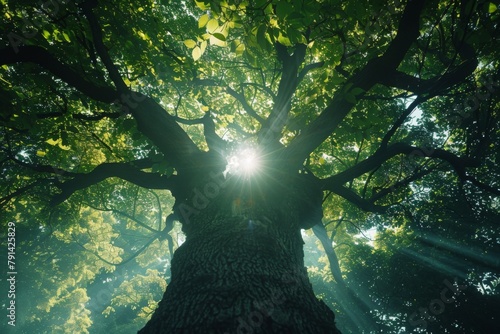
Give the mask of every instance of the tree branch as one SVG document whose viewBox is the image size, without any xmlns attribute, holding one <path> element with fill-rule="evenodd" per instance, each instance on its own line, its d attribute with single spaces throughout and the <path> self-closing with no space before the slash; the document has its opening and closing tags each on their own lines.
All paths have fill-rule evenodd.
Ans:
<svg viewBox="0 0 500 334">
<path fill-rule="evenodd" d="M 420 79 L 399 71 L 393 72 L 395 74 L 383 76 L 380 81 L 380 83 L 387 86 L 405 90 L 419 94 L 428 93 L 432 95 L 438 95 L 440 91 L 451 87 L 463 81 L 467 77 L 472 74 L 477 67 L 478 63 L 477 59 L 475 57 L 465 61 L 460 65 L 454 69 L 439 76 L 434 77 L 430 79 Z"/>
<path fill-rule="evenodd" d="M 120 215 L 135 222 L 136 224 L 150 231 L 151 232 L 156 233 L 160 232 L 160 229 L 156 230 L 152 228 L 145 223 L 134 217 L 134 216 L 127 213 L 123 211 L 112 208 L 108 208 L 108 207 L 103 208 L 95 207 L 89 204 L 86 204 L 90 207 L 98 211 L 111 212 L 115 214 Z"/>
<path fill-rule="evenodd" d="M 354 166 L 335 175 L 328 178 L 324 179 L 327 185 L 332 184 L 343 184 L 356 178 L 378 167 L 385 162 L 395 156 L 400 154 L 404 154 L 421 157 L 434 158 L 446 161 L 453 167 L 459 176 L 464 177 L 465 175 L 465 169 L 468 167 L 478 167 L 478 160 L 467 157 L 459 157 L 449 152 L 442 149 L 426 148 L 418 148 L 405 143 L 396 143 L 389 146 L 385 149 L 381 148 L 368 158 Z"/>
<path fill-rule="evenodd" d="M 332 242 L 328 236 L 327 231 L 325 227 L 322 222 L 321 222 L 312 227 L 312 230 L 315 235 L 320 241 L 324 249 L 329 261 L 332 275 L 335 280 L 338 284 L 345 284 L 339 264 L 339 260 L 333 247 Z"/>
<path fill-rule="evenodd" d="M 209 149 L 219 153 L 221 155 L 225 148 L 225 141 L 220 138 L 217 134 L 215 130 L 215 125 L 213 120 L 210 116 L 210 112 L 207 112 L 203 118 L 204 132 L 204 136 Z"/>
<path fill-rule="evenodd" d="M 13 161 L 17 164 L 26 168 L 28 168 L 37 172 L 44 173 L 56 174 L 61 176 L 65 176 L 74 177 L 83 175 L 82 173 L 78 173 L 70 172 L 64 170 L 60 168 L 49 165 L 31 164 L 22 161 L 14 157 L 12 157 L 9 159 Z"/>
<path fill-rule="evenodd" d="M 467 1 L 462 1 L 460 17 L 460 27 L 463 32 L 462 38 L 459 41 L 454 35 L 454 45 L 457 53 L 462 60 L 460 64 L 451 70 L 446 72 L 439 76 L 428 79 L 420 79 L 404 73 L 396 71 L 391 75 L 384 76 L 380 82 L 385 85 L 411 91 L 417 94 L 428 93 L 432 95 L 438 95 L 440 91 L 451 87 L 461 82 L 475 71 L 479 63 L 474 49 L 469 44 L 465 42 L 467 26 L 471 17 L 471 13 L 466 13 L 465 7 L 472 10 L 473 6 L 469 6 Z M 449 63 L 452 65 L 453 61 Z"/>
<path fill-rule="evenodd" d="M 187 125 L 190 125 L 203 124 L 203 118 L 193 119 L 186 119 L 176 116 L 174 118 L 176 122 Z"/>
<path fill-rule="evenodd" d="M 118 263 L 114 263 L 107 260 L 102 257 L 97 253 L 93 251 L 88 249 L 83 245 L 79 242 L 73 234 L 71 234 L 72 237 L 75 242 L 82 248 L 86 251 L 89 252 L 95 256 L 100 260 L 109 265 L 116 266 L 123 265 L 129 262 L 135 258 L 139 255 L 153 242 L 157 239 L 160 237 L 156 235 L 152 236 L 147 243 L 143 245 L 143 246 L 127 259 L 122 261 Z"/>
<path fill-rule="evenodd" d="M 432 169 L 427 169 L 419 171 L 414 172 L 411 176 L 395 183 L 389 187 L 381 190 L 375 193 L 371 196 L 369 200 L 374 203 L 384 197 L 393 192 L 397 189 L 407 186 L 411 183 L 433 172 L 435 170 L 431 168 Z"/>
<path fill-rule="evenodd" d="M 291 109 L 291 100 L 296 90 L 300 80 L 298 72 L 299 68 L 304 61 L 307 46 L 302 44 L 296 45 L 293 54 L 289 55 L 286 47 L 276 42 L 275 46 L 278 58 L 282 64 L 281 76 L 277 92 L 272 111 L 267 119 L 263 124 L 259 136 L 262 142 L 275 141 L 279 140 L 281 132 L 286 123 L 288 114 Z"/>
<path fill-rule="evenodd" d="M 175 176 L 168 177 L 163 175 L 144 172 L 140 169 L 151 167 L 152 162 L 148 160 L 140 160 L 130 163 L 105 163 L 98 166 L 92 171 L 88 173 L 79 175 L 70 180 L 58 185 L 62 192 L 52 198 L 51 205 L 55 206 L 61 203 L 70 197 L 73 193 L 77 191 L 98 183 L 110 177 L 117 177 L 145 188 L 154 189 L 170 189 L 175 186 L 176 182 Z"/>
<path fill-rule="evenodd" d="M 383 139 L 380 146 L 382 148 L 386 148 L 390 140 L 395 133 L 403 124 L 408 117 L 418 105 L 429 98 L 422 98 L 419 96 L 410 104 L 400 116 L 390 129 L 386 134 Z"/>
<path fill-rule="evenodd" d="M 243 94 L 240 94 L 235 91 L 231 88 L 227 86 L 226 91 L 226 92 L 237 100 L 242 106 L 248 115 L 252 117 L 258 121 L 259 123 L 263 124 L 265 121 L 262 117 L 258 115 L 256 111 L 249 105 L 245 98 Z"/>
<path fill-rule="evenodd" d="M 419 21 L 423 6 L 424 1 L 409 1 L 402 16 L 395 39 L 391 42 L 385 53 L 380 57 L 370 60 L 364 68 L 348 80 L 344 86 L 334 97 L 332 101 L 318 117 L 305 128 L 303 132 L 295 138 L 285 150 L 285 154 L 289 160 L 289 166 L 294 168 L 299 167 L 309 154 L 327 138 L 328 138 L 348 114 L 357 102 L 352 99 L 364 94 L 354 94 L 359 91 L 367 92 L 386 75 L 396 70 L 413 43 L 419 37 Z"/>
<path fill-rule="evenodd" d="M 125 93 L 128 89 L 121 76 L 117 68 L 113 63 L 105 45 L 104 46 L 103 39 L 102 30 L 100 25 L 92 10 L 96 5 L 91 1 L 84 1 L 81 6 L 83 12 L 87 19 L 89 23 L 92 36 L 95 47 L 98 54 L 106 68 L 109 74 L 111 79 L 120 93 Z"/>
<path fill-rule="evenodd" d="M 137 126 L 140 131 L 155 144 L 168 160 L 173 167 L 179 170 L 188 169 L 197 166 L 197 157 L 199 157 L 201 152 L 185 131 L 180 126 L 176 121 L 176 117 L 171 115 L 154 100 L 151 98 L 139 93 L 131 92 L 129 98 L 126 102 L 134 118 L 137 122 Z"/>
<path fill-rule="evenodd" d="M 337 183 L 329 181 L 328 179 L 324 179 L 319 182 L 323 184 L 323 190 L 328 190 L 340 196 L 359 207 L 361 209 L 368 212 L 383 213 L 387 210 L 387 207 L 383 206 L 376 205 L 371 201 L 364 199 L 357 194 L 353 191 Z"/>
<path fill-rule="evenodd" d="M 268 94 L 272 99 L 274 101 L 276 100 L 276 96 L 272 90 L 268 87 L 264 85 L 259 84 L 250 82 L 244 82 L 246 83 L 242 83 L 241 86 L 251 86 L 256 88 Z"/>
<path fill-rule="evenodd" d="M 403 154 L 438 159 L 445 161 L 451 165 L 461 179 L 467 180 L 466 167 L 478 167 L 478 160 L 467 157 L 459 157 L 451 153 L 441 149 L 423 148 L 419 148 L 403 143 L 397 143 L 390 146 L 386 149 L 380 149 L 370 157 L 354 166 L 346 170 L 328 178 L 321 180 L 323 188 L 331 191 L 337 194 L 355 204 L 362 209 L 367 211 L 383 213 L 387 207 L 381 207 L 373 203 L 397 188 L 402 187 L 430 173 L 430 171 L 423 171 L 414 174 L 410 177 L 397 183 L 391 187 L 384 190 L 374 195 L 368 200 L 362 198 L 342 185 L 365 173 L 377 168 L 391 158 L 399 154 Z"/>
<path fill-rule="evenodd" d="M 0 207 L 4 207 L 9 201 L 16 197 L 33 188 L 40 184 L 44 181 L 47 181 L 45 180 L 38 180 L 36 181 L 31 183 L 25 186 L 20 188 L 6 196 L 0 198 Z"/>
<path fill-rule="evenodd" d="M 18 48 L 17 53 L 11 48 L 0 49 L 0 64 L 11 64 L 21 62 L 32 62 L 40 65 L 83 93 L 95 100 L 108 103 L 120 102 L 125 110 L 129 110 L 137 121 L 138 129 L 156 145 L 174 167 L 182 169 L 194 164 L 193 157 L 200 151 L 183 129 L 176 123 L 174 117 L 170 115 L 152 99 L 139 93 L 131 92 L 120 94 L 111 87 L 99 87 L 87 81 L 77 73 L 59 61 L 43 48 L 34 46 L 23 46 Z"/>
<path fill-rule="evenodd" d="M 326 255 L 330 264 L 330 270 L 335 281 L 338 284 L 335 290 L 339 300 L 350 300 L 354 302 L 350 306 L 356 314 L 361 314 L 363 319 L 363 327 L 373 329 L 374 332 L 377 327 L 370 310 L 369 304 L 368 306 L 365 300 L 361 299 L 358 294 L 354 293 L 355 289 L 349 287 L 344 279 L 343 279 L 338 257 L 332 244 L 332 242 L 328 236 L 326 229 L 322 223 L 317 223 L 312 229 L 317 238 L 319 239 L 324 249 Z"/>
<path fill-rule="evenodd" d="M 500 189 L 484 183 L 469 175 L 466 175 L 463 180 L 471 182 L 472 184 L 481 189 L 496 195 L 499 196 L 500 196 Z"/>
<path fill-rule="evenodd" d="M 17 52 L 12 48 L 9 47 L 0 49 L 0 64 L 12 64 L 26 62 L 34 63 L 39 65 L 61 79 L 68 84 L 94 100 L 109 103 L 117 101 L 120 97 L 117 91 L 111 87 L 107 87 L 99 86 L 83 78 L 80 74 L 73 70 L 67 65 L 62 63 L 45 49 L 38 46 L 19 46 Z"/>
<path fill-rule="evenodd" d="M 316 63 L 312 63 L 307 65 L 302 69 L 298 75 L 298 82 L 300 83 L 305 76 L 312 70 L 316 68 L 321 68 L 324 64 L 324 62 L 318 62 Z"/>
<path fill-rule="evenodd" d="M 152 99 L 139 93 L 131 92 L 121 95 L 111 87 L 100 87 L 86 80 L 70 68 L 59 61 L 43 48 L 35 46 L 20 46 L 16 52 L 11 48 L 0 49 L 0 64 L 10 64 L 22 62 L 30 62 L 38 64 L 94 100 L 109 103 L 120 102 L 124 109 L 130 111 L 138 123 L 138 129 L 150 139 L 170 161 L 173 166 L 181 169 L 193 164 L 193 156 L 200 151 L 183 129 L 177 124 L 174 117 L 170 115 Z"/>
</svg>

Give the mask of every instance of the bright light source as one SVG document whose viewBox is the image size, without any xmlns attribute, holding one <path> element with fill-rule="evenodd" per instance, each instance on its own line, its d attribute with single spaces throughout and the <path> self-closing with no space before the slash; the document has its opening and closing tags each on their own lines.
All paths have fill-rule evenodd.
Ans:
<svg viewBox="0 0 500 334">
<path fill-rule="evenodd" d="M 237 174 L 247 176 L 254 174 L 259 169 L 260 165 L 260 160 L 257 151 L 253 148 L 246 147 L 241 149 L 234 152 L 228 159 L 228 164 L 226 169 L 226 173 L 235 175 Z"/>
</svg>

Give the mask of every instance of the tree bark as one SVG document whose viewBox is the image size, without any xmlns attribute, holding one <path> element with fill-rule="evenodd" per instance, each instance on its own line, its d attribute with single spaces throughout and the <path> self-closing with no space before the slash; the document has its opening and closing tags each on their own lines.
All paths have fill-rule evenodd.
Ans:
<svg viewBox="0 0 500 334">
<path fill-rule="evenodd" d="M 284 186 L 270 180 L 249 180 L 234 177 L 228 180 L 212 175 L 184 195 L 180 202 L 177 196 L 176 210 L 183 224 L 186 240 L 174 254 L 171 270 L 172 277 L 162 300 L 150 321 L 139 333 L 302 333 L 341 333 L 336 329 L 334 313 L 323 303 L 316 298 L 304 267 L 303 241 L 300 233 L 302 210 L 311 204 L 303 205 L 302 193 L 295 183 Z"/>
</svg>

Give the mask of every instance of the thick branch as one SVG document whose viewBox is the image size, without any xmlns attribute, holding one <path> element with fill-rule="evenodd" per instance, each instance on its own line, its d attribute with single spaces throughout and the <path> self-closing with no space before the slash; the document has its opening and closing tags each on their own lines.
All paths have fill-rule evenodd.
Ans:
<svg viewBox="0 0 500 334">
<path fill-rule="evenodd" d="M 365 300 L 359 297 L 359 295 L 354 292 L 356 290 L 350 288 L 343 279 L 341 270 L 339 264 L 339 260 L 331 241 L 328 237 L 327 231 L 322 223 L 319 223 L 312 228 L 314 233 L 321 243 L 324 249 L 330 264 L 330 270 L 337 284 L 336 294 L 338 295 L 339 300 L 350 300 L 355 302 L 349 306 L 355 314 L 361 314 L 361 319 L 364 328 L 372 328 L 374 333 L 377 326 L 370 311 L 370 307 Z"/>
<path fill-rule="evenodd" d="M 276 50 L 278 58 L 282 64 L 281 78 L 279 84 L 278 89 L 271 114 L 262 126 L 260 137 L 263 142 L 271 141 L 275 141 L 279 139 L 281 132 L 286 122 L 288 114 L 291 109 L 291 100 L 302 77 L 299 77 L 298 70 L 304 61 L 306 50 L 306 45 L 298 44 L 295 48 L 293 54 L 289 55 L 286 47 L 276 42 Z"/>
<path fill-rule="evenodd" d="M 318 62 L 316 63 L 312 63 L 307 65 L 302 69 L 298 75 L 298 80 L 299 82 L 312 70 L 316 68 L 321 68 L 324 64 L 324 62 Z"/>
<path fill-rule="evenodd" d="M 200 151 L 186 133 L 176 122 L 174 117 L 170 115 L 152 99 L 141 94 L 133 92 L 124 93 L 120 94 L 110 87 L 99 87 L 87 81 L 77 73 L 59 61 L 43 48 L 34 46 L 19 47 L 17 53 L 11 48 L 0 49 L 0 64 L 11 64 L 21 62 L 32 62 L 40 65 L 54 74 L 92 99 L 108 103 L 120 102 L 125 110 L 130 111 L 138 123 L 138 129 L 150 139 L 165 155 L 173 166 L 177 168 L 182 168 L 193 164 L 193 156 Z"/>
<path fill-rule="evenodd" d="M 471 58 L 462 63 L 462 64 L 453 70 L 439 76 L 434 77 L 430 79 L 420 79 L 405 73 L 397 71 L 392 75 L 386 75 L 381 78 L 380 83 L 389 86 L 413 92 L 419 94 L 428 93 L 432 95 L 436 95 L 443 90 L 451 87 L 463 81 L 467 77 L 473 73 L 478 64 L 477 58 Z"/>
<path fill-rule="evenodd" d="M 110 87 L 102 87 L 86 80 L 82 76 L 67 65 L 63 64 L 45 49 L 38 46 L 19 46 L 17 52 L 12 48 L 6 48 L 0 49 L 0 64 L 12 64 L 26 62 L 36 63 L 58 77 L 71 86 L 75 88 L 87 96 L 95 100 L 107 103 L 111 103 L 119 99 L 119 95 L 117 91 Z"/>
<path fill-rule="evenodd" d="M 203 116 L 204 133 L 205 139 L 208 146 L 210 150 L 221 153 L 225 148 L 225 142 L 217 134 L 215 130 L 215 124 L 213 120 L 210 116 L 210 112 L 208 112 Z"/>
<path fill-rule="evenodd" d="M 468 44 L 465 41 L 467 26 L 472 13 L 466 13 L 464 8 L 473 8 L 473 6 L 468 6 L 468 1 L 462 1 L 462 11 L 460 15 L 460 24 L 463 35 L 459 41 L 454 35 L 454 44 L 458 55 L 459 53 L 461 60 L 461 64 L 450 71 L 446 71 L 444 74 L 428 79 L 420 79 L 404 73 L 396 71 L 393 75 L 388 75 L 383 77 L 380 83 L 389 86 L 411 91 L 417 94 L 428 93 L 431 95 L 436 95 L 443 90 L 451 87 L 461 82 L 475 71 L 479 63 L 474 49 Z"/>
<path fill-rule="evenodd" d="M 174 116 L 175 121 L 182 124 L 189 125 L 203 124 L 204 120 L 203 118 L 193 119 L 186 119 L 176 116 Z"/>
<path fill-rule="evenodd" d="M 337 93 L 332 101 L 322 113 L 298 136 L 293 140 L 286 150 L 286 155 L 294 163 L 290 164 L 294 168 L 299 166 L 310 153 L 333 133 L 333 132 L 347 115 L 356 103 L 352 99 L 357 97 L 355 93 L 361 91 L 367 92 L 386 75 L 395 71 L 408 51 L 410 47 L 419 35 L 419 21 L 424 1 L 409 1 L 406 7 L 399 25 L 397 34 L 395 38 L 391 43 L 383 56 L 373 59 L 360 71 L 349 80 L 347 82 L 342 90 Z"/>
<path fill-rule="evenodd" d="M 320 241 L 324 249 L 329 261 L 332 275 L 337 283 L 345 285 L 345 282 L 342 276 L 341 269 L 339 265 L 339 260 L 333 247 L 332 242 L 328 236 L 326 229 L 322 222 L 321 222 L 312 227 L 312 230 L 316 236 Z"/>
<path fill-rule="evenodd" d="M 376 205 L 371 201 L 364 199 L 357 194 L 353 191 L 341 185 L 334 182 L 323 182 L 323 190 L 329 190 L 338 195 L 342 197 L 348 201 L 354 204 L 361 209 L 368 212 L 380 213 L 384 213 L 387 209 L 387 207 Z M 325 179 L 320 181 L 326 181 Z"/>
<path fill-rule="evenodd" d="M 370 157 L 354 166 L 342 172 L 323 180 L 327 188 L 340 185 L 352 180 L 378 167 L 388 160 L 397 155 L 404 154 L 414 156 L 431 158 L 443 160 L 449 163 L 455 170 L 460 177 L 465 177 L 465 171 L 467 167 L 478 167 L 478 160 L 467 157 L 459 157 L 450 152 L 441 149 L 427 148 L 419 148 L 403 143 L 396 143 L 387 147 L 387 149 L 380 149 Z"/>
<path fill-rule="evenodd" d="M 72 179 L 59 185 L 61 193 L 53 197 L 51 204 L 56 205 L 64 201 L 77 191 L 98 183 L 110 177 L 117 177 L 135 184 L 142 187 L 150 189 L 171 189 L 175 184 L 176 180 L 174 175 L 169 177 L 151 173 L 144 172 L 139 169 L 146 168 L 145 161 L 137 161 L 137 166 L 132 163 L 105 163 L 98 166 L 90 173 L 79 175 Z M 151 161 L 146 164 L 151 165 Z"/>
<path fill-rule="evenodd" d="M 155 101 L 151 98 L 136 92 L 131 92 L 128 96 L 122 96 L 123 105 L 129 109 L 137 123 L 138 129 L 148 138 L 152 141 L 165 156 L 170 164 L 176 169 L 180 170 L 196 166 L 196 159 L 201 152 L 184 130 L 180 126 L 176 121 L 176 118 L 168 113 Z"/>
<path fill-rule="evenodd" d="M 84 1 L 82 4 L 82 9 L 89 23 L 95 47 L 98 54 L 106 68 L 109 74 L 111 79 L 115 85 L 118 91 L 122 93 L 126 92 L 128 89 L 120 75 L 118 69 L 113 63 L 105 45 L 104 46 L 103 39 L 102 30 L 100 25 L 92 10 L 93 6 L 92 1 Z"/>
<path fill-rule="evenodd" d="M 464 181 L 468 181 L 470 182 L 477 187 L 481 189 L 496 195 L 499 196 L 500 196 L 500 188 L 496 188 L 490 185 L 484 183 L 469 175 L 466 175 L 463 179 Z"/>
<path fill-rule="evenodd" d="M 422 101 L 426 100 L 425 98 L 417 97 L 404 111 L 386 134 L 383 139 L 380 146 L 383 148 L 387 147 L 388 144 L 392 137 L 395 133 L 404 123 L 408 117 L 413 111 Z"/>
</svg>

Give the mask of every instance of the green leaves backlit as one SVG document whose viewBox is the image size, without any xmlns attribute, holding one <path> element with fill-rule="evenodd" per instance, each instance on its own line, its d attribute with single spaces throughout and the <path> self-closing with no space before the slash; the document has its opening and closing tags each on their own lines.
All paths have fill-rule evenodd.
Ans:
<svg viewBox="0 0 500 334">
<path fill-rule="evenodd" d="M 229 31 L 229 25 L 227 22 L 220 25 L 217 18 L 212 18 L 207 14 L 203 14 L 198 20 L 198 28 L 205 28 L 205 32 L 196 37 L 197 42 L 193 39 L 188 39 L 184 40 L 184 44 L 187 48 L 192 49 L 191 54 L 194 61 L 199 60 L 204 53 L 209 41 L 211 45 L 222 47 L 227 47 L 226 39 L 228 35 Z"/>
</svg>

